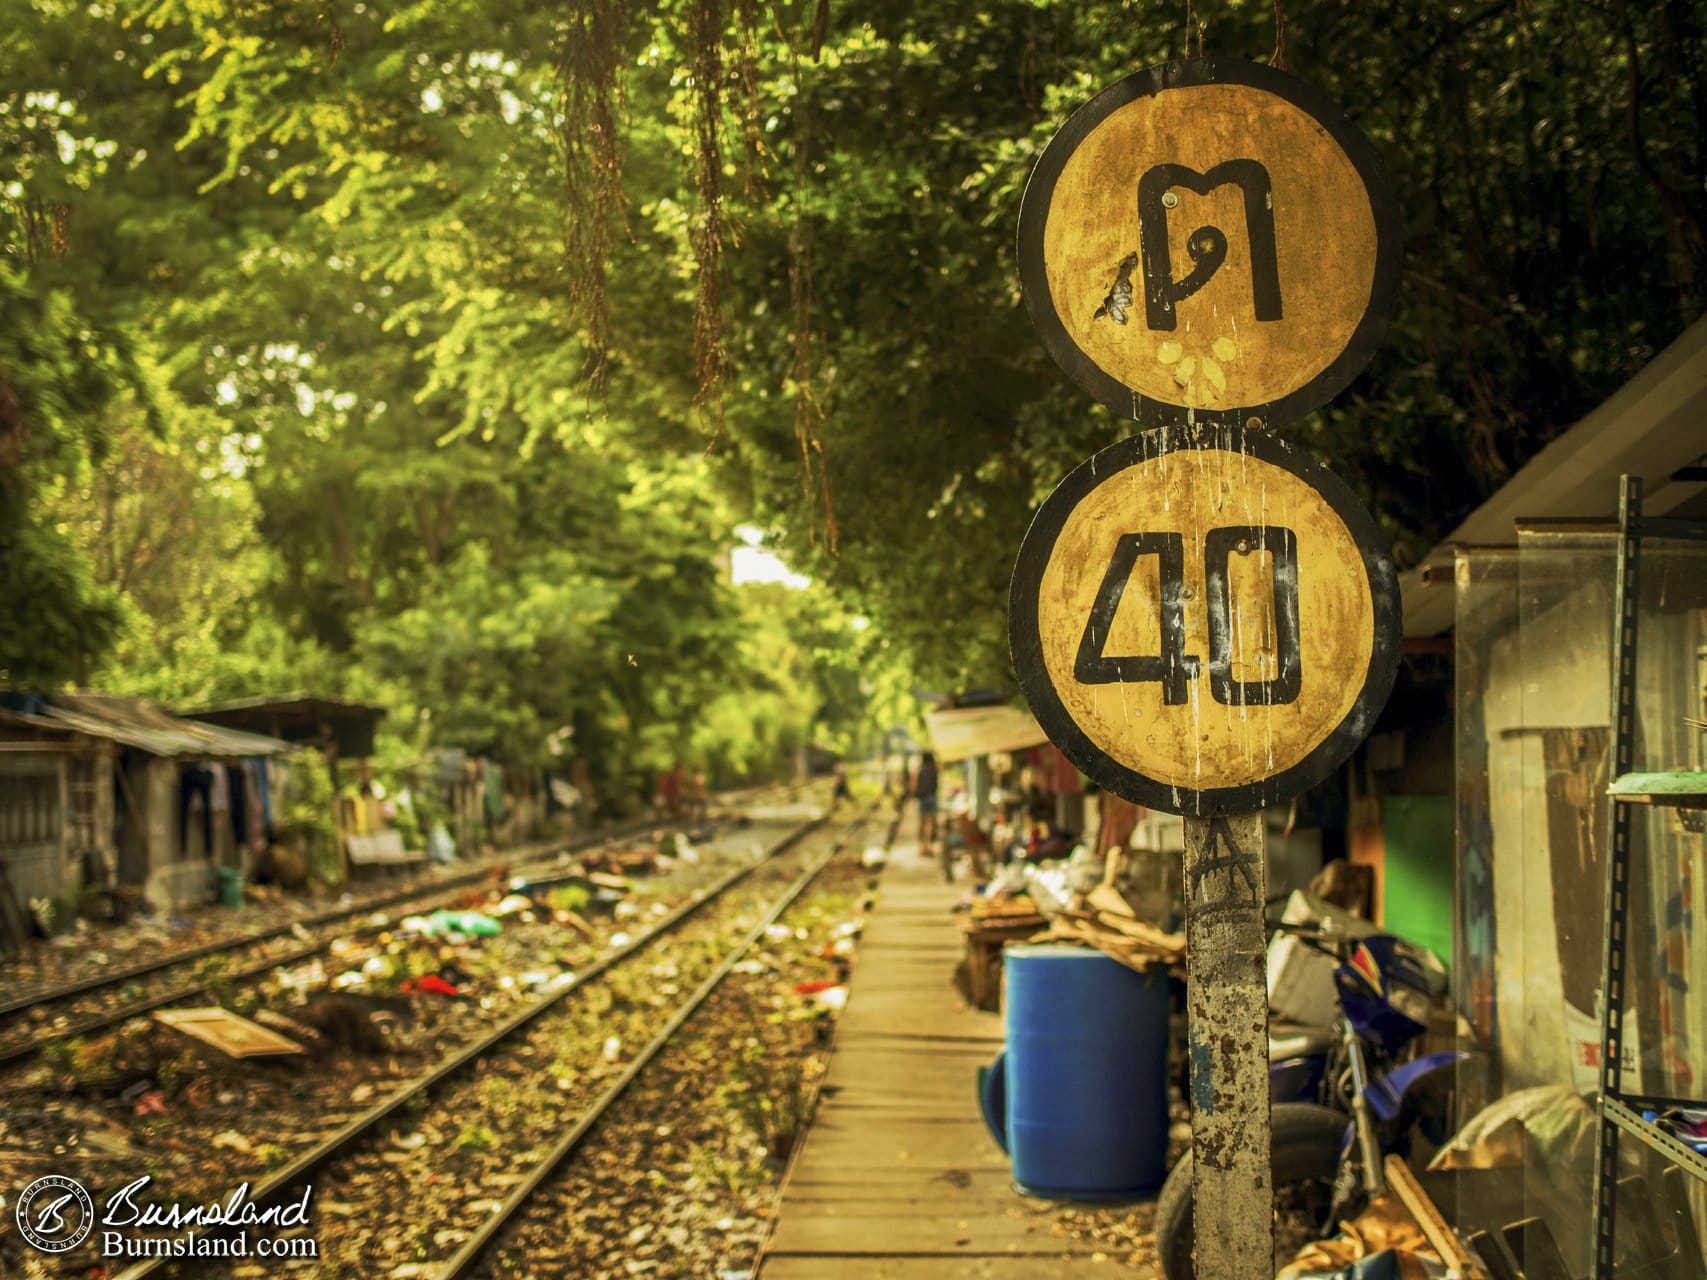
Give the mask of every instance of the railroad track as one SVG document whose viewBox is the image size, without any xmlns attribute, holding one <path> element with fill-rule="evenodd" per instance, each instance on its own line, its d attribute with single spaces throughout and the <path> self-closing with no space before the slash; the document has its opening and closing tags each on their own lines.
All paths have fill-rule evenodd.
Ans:
<svg viewBox="0 0 1707 1280">
<path fill-rule="evenodd" d="M 799 845 L 829 820 L 822 814 L 794 828 L 760 857 L 737 867 L 554 990 L 439 1061 L 431 1069 L 396 1088 L 314 1146 L 302 1152 L 253 1188 L 249 1199 L 259 1207 L 300 1198 L 302 1187 L 330 1167 L 358 1158 L 387 1120 L 408 1116 L 427 1104 L 428 1095 L 470 1068 L 492 1066 L 506 1048 L 520 1041 L 519 1054 L 532 1054 L 522 1033 L 542 1028 L 542 1020 L 632 961 L 652 952 L 658 942 L 678 934 L 690 920 L 718 904 L 727 905 L 732 890 L 750 880 L 776 876 L 790 869 L 786 860 Z M 457 1254 L 464 1269 L 502 1229 L 512 1212 L 587 1137 L 603 1114 L 711 994 L 764 931 L 804 892 L 844 846 L 834 842 L 826 852 L 809 858 L 756 923 L 744 928 L 738 942 L 603 1091 L 579 1116 L 482 1226 L 477 1248 L 472 1237 Z M 121 1280 L 139 1280 L 178 1263 L 151 1257 L 119 1273 Z"/>
<path fill-rule="evenodd" d="M 514 1229 L 523 1213 L 534 1204 L 542 1189 L 576 1156 L 626 1093 L 718 991 L 750 951 L 820 877 L 845 847 L 838 844 L 809 864 L 691 994 L 676 1007 L 667 1021 L 542 1157 L 534 1162 L 514 1189 L 435 1273 L 435 1280 L 455 1280 L 481 1273 L 492 1261 L 502 1238 Z"/>
<path fill-rule="evenodd" d="M 0 1037 L 7 1026 L 21 1027 L 39 1011 L 119 986 L 151 978 L 220 956 L 235 956 L 308 930 L 333 926 L 402 904 L 416 904 L 424 911 L 455 898 L 457 893 L 486 880 L 497 868 L 525 866 L 634 836 L 666 824 L 646 819 L 571 839 L 524 846 L 448 876 L 402 886 L 336 908 L 265 929 L 176 952 L 54 988 L 0 1002 Z M 38 1035 L 0 1038 L 0 1068 L 29 1061 L 53 1044 L 103 1031 L 162 1008 L 207 996 L 213 981 L 242 987 L 271 972 L 325 955 L 337 938 L 350 936 L 347 930 L 331 929 L 321 936 L 210 979 L 192 980 L 112 1009 L 96 1011 Z M 738 797 L 724 797 L 724 804 L 750 804 L 781 788 L 768 786 Z M 356 936 L 377 932 L 389 926 L 389 921 L 357 929 Z"/>
</svg>

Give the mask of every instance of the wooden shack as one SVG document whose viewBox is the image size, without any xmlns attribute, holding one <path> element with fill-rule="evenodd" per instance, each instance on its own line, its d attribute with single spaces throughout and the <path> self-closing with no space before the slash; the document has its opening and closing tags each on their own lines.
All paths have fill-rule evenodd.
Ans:
<svg viewBox="0 0 1707 1280">
<path fill-rule="evenodd" d="M 39 723 L 39 719 L 0 708 L 0 892 L 23 912 L 32 901 L 45 900 L 64 910 L 86 883 L 105 883 L 117 870 L 117 851 L 114 835 L 112 774 L 117 751 L 114 742 Z"/>
<path fill-rule="evenodd" d="M 162 910 L 207 899 L 218 866 L 247 870 L 250 852 L 265 836 L 249 809 L 232 800 L 245 778 L 266 777 L 256 765 L 292 749 L 282 740 L 174 717 L 144 699 L 82 693 L 9 697 L 0 711 L 0 872 L 18 903 L 44 898 L 66 905 L 86 888 L 133 888 Z"/>
</svg>

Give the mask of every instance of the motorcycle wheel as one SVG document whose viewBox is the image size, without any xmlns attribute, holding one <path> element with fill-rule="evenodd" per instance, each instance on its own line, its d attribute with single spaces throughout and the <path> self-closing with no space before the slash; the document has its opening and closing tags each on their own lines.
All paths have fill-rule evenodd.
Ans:
<svg viewBox="0 0 1707 1280">
<path fill-rule="evenodd" d="M 1336 1177 L 1349 1119 L 1344 1113 L 1313 1104 L 1275 1104 L 1272 1113 L 1272 1172 L 1277 1218 L 1277 1262 L 1288 1262 L 1297 1248 L 1333 1224 L 1324 1222 L 1333 1198 Z M 1170 1172 L 1156 1203 L 1156 1247 L 1165 1280 L 1194 1280 L 1192 1254 L 1194 1241 L 1191 1196 L 1192 1160 L 1189 1151 Z M 1287 1239 L 1301 1231 L 1309 1233 L 1295 1243 Z"/>
</svg>

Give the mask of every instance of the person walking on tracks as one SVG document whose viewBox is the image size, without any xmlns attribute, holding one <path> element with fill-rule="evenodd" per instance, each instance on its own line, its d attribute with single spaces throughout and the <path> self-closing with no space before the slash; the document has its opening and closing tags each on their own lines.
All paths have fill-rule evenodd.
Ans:
<svg viewBox="0 0 1707 1280">
<path fill-rule="evenodd" d="M 919 846 L 921 855 L 929 857 L 935 836 L 938 795 L 938 766 L 933 752 L 925 751 L 921 755 L 909 789 L 910 796 L 917 802 L 919 818 Z"/>
<path fill-rule="evenodd" d="M 655 806 L 672 822 L 680 821 L 683 816 L 683 796 L 685 773 L 683 766 L 678 762 L 660 776 L 657 780 Z"/>
</svg>

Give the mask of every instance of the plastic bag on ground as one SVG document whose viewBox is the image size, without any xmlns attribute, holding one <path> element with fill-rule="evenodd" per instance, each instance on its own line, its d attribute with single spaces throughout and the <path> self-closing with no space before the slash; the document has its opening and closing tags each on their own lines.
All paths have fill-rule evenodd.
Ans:
<svg viewBox="0 0 1707 1280">
<path fill-rule="evenodd" d="M 444 823 L 440 821 L 433 824 L 428 834 L 426 853 L 429 860 L 440 863 L 450 863 L 456 859 L 456 845 Z"/>
</svg>

